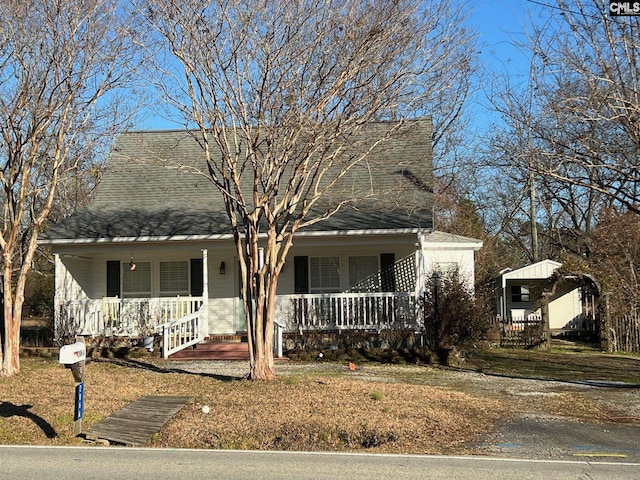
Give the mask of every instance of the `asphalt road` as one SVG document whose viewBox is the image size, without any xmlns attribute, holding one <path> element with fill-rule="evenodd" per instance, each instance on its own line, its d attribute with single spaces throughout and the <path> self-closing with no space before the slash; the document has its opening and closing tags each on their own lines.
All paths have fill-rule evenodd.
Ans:
<svg viewBox="0 0 640 480">
<path fill-rule="evenodd" d="M 266 480 L 281 479 L 345 480 L 372 479 L 448 479 L 590 479 L 640 479 L 640 463 L 529 460 L 480 457 L 446 457 L 407 455 L 385 455 L 284 452 L 191 450 L 84 447 L 40 447 L 0 446 L 0 478 L 10 480 L 80 479 L 85 480 L 138 480 L 142 478 L 151 478 L 171 480 L 254 479 Z"/>
<path fill-rule="evenodd" d="M 497 424 L 495 433 L 486 438 L 482 448 L 503 458 L 520 458 L 554 460 L 575 460 L 579 459 L 633 462 L 640 463 L 640 426 L 625 424 L 607 424 L 578 422 L 565 419 L 529 414 Z"/>
</svg>

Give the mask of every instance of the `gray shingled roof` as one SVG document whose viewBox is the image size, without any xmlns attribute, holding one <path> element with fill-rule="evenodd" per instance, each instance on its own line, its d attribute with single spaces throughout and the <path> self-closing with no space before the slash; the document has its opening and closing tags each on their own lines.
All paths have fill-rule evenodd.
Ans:
<svg viewBox="0 0 640 480">
<path fill-rule="evenodd" d="M 166 131 L 127 132 L 119 138 L 93 199 L 88 206 L 48 229 L 42 237 L 45 243 L 74 240 L 106 240 L 118 238 L 192 236 L 212 236 L 231 233 L 221 195 L 208 179 L 189 170 L 196 168 L 207 171 L 200 146 L 187 131 Z M 432 228 L 431 197 L 431 122 L 425 118 L 410 123 L 386 142 L 364 163 L 353 169 L 329 200 L 351 192 L 361 192 L 375 185 L 376 196 L 345 207 L 333 216 L 308 228 L 312 230 L 334 231 Z M 366 127 L 353 144 L 362 148 L 368 138 L 376 138 L 396 123 L 381 122 Z"/>
</svg>

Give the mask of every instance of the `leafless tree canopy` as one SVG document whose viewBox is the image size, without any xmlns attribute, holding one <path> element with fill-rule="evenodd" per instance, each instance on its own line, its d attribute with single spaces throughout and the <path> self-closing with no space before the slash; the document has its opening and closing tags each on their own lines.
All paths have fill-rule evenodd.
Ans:
<svg viewBox="0 0 640 480">
<path fill-rule="evenodd" d="M 182 113 L 185 125 L 195 131 L 209 165 L 208 175 L 223 195 L 234 232 L 243 275 L 243 287 L 252 354 L 252 377 L 269 379 L 273 374 L 271 343 L 275 286 L 294 233 L 301 227 L 342 207 L 341 201 L 311 219 L 326 191 L 336 186 L 352 167 L 368 159 L 373 150 L 381 147 L 392 132 L 387 131 L 355 146 L 361 127 L 375 120 L 397 120 L 434 113 L 434 139 L 437 143 L 452 127 L 466 98 L 475 57 L 474 38 L 463 28 L 461 11 L 451 1 L 432 2 L 361 0 L 184 1 L 154 0 L 138 4 L 158 33 L 160 71 L 157 83 L 174 110 Z M 266 226 L 265 265 L 258 267 L 258 235 L 263 221 Z"/>
<path fill-rule="evenodd" d="M 26 275 L 30 268 L 38 237 L 54 205 L 58 185 L 96 150 L 101 141 L 113 134 L 114 126 L 126 118 L 128 111 L 121 99 L 125 88 L 130 86 L 134 68 L 139 58 L 127 29 L 133 22 L 124 18 L 127 14 L 121 6 L 99 0 L 80 1 L 68 0 L 29 0 L 21 1 L 1 0 L 0 5 L 0 182 L 2 206 L 2 217 L 0 225 L 0 248 L 2 252 L 5 328 L 2 334 L 2 374 L 13 374 L 19 369 L 18 356 L 19 330 Z"/>
<path fill-rule="evenodd" d="M 530 158 L 533 167 L 539 174 L 564 183 L 584 187 L 605 195 L 613 202 L 639 213 L 640 116 L 640 20 L 638 16 L 614 17 L 606 14 L 608 3 L 601 0 L 576 0 L 569 2 L 560 2 L 559 6 L 540 27 L 534 30 L 527 46 L 533 58 L 533 76 L 529 87 L 534 98 L 533 107 L 523 112 L 523 105 L 512 102 L 508 105 L 503 104 L 503 113 L 514 129 L 521 128 L 527 131 L 535 148 Z"/>
<path fill-rule="evenodd" d="M 517 85 L 513 78 L 501 84 L 493 93 L 494 104 L 506 127 L 494 130 L 488 150 L 487 164 L 497 175 L 501 185 L 494 190 L 498 206 L 495 225 L 502 225 L 501 232 L 530 259 L 534 257 L 532 226 L 536 226 L 541 256 L 557 258 L 566 253 L 589 257 L 592 245 L 591 237 L 601 208 L 608 207 L 640 213 L 640 121 L 640 34 L 640 19 L 636 16 L 617 17 L 608 15 L 609 2 L 602 0 L 571 0 L 551 5 L 535 4 L 539 11 L 526 39 L 520 46 L 531 60 L 530 75 L 525 84 Z"/>
</svg>

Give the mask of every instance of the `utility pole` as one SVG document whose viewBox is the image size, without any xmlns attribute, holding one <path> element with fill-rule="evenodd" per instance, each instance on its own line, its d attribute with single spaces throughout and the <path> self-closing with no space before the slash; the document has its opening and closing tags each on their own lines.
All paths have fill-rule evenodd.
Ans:
<svg viewBox="0 0 640 480">
<path fill-rule="evenodd" d="M 530 222 L 532 246 L 532 263 L 537 263 L 539 260 L 539 254 L 538 237 L 536 216 L 535 199 L 536 194 L 535 183 L 535 177 L 533 169 L 531 166 L 531 159 L 529 159 L 529 172 L 530 216 Z"/>
</svg>

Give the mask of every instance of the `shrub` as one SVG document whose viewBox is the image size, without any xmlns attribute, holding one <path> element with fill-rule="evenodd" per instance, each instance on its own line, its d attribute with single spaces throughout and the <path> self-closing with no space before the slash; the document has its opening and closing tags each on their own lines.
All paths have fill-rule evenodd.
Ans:
<svg viewBox="0 0 640 480">
<path fill-rule="evenodd" d="M 432 349 L 442 349 L 451 348 L 461 343 L 477 340 L 483 338 L 487 332 L 490 324 L 490 315 L 487 314 L 485 305 L 487 301 L 476 297 L 468 290 L 464 281 L 457 269 L 454 269 L 440 275 L 440 285 L 437 289 L 437 299 L 436 290 L 432 285 L 427 285 L 420 301 L 424 319 L 425 331 L 427 342 Z"/>
</svg>

